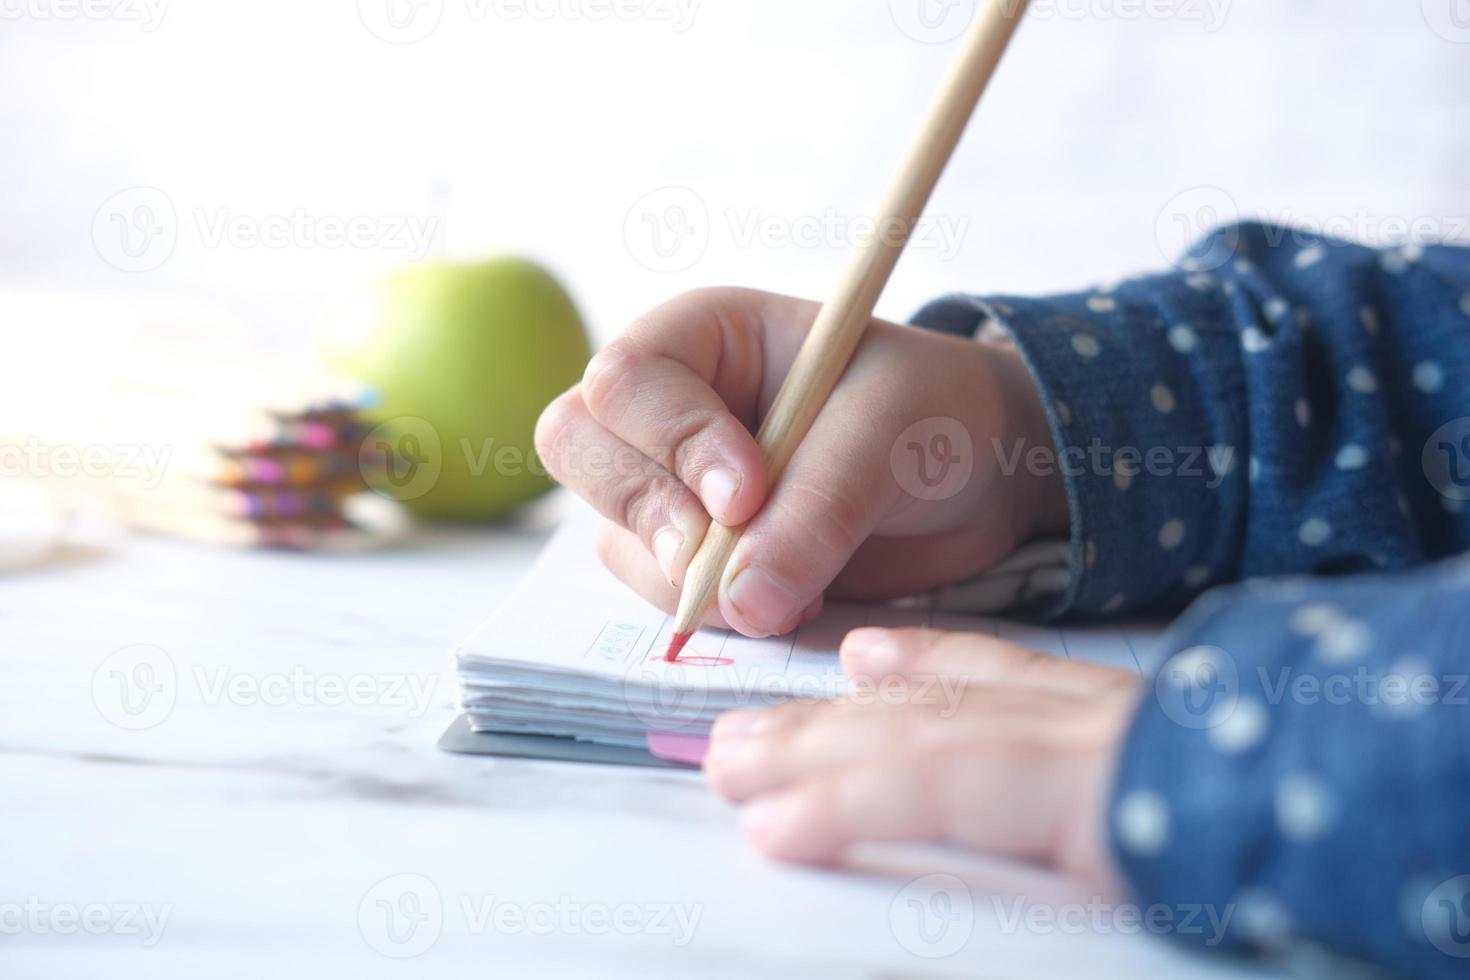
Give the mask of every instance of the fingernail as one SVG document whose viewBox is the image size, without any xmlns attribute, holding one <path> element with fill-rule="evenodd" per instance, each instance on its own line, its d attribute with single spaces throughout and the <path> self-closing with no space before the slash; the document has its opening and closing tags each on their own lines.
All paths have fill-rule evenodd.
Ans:
<svg viewBox="0 0 1470 980">
<path fill-rule="evenodd" d="M 887 675 L 899 672 L 903 665 L 903 654 L 887 630 L 881 628 L 865 627 L 850 631 L 841 644 L 842 653 L 852 662 L 852 666 L 867 674 L 878 675 Z"/>
<path fill-rule="evenodd" d="M 734 470 L 723 466 L 706 472 L 700 482 L 700 497 L 708 513 L 716 519 L 725 522 L 741 482 L 741 476 Z"/>
<path fill-rule="evenodd" d="M 726 590 L 728 599 L 748 625 L 773 635 L 794 620 L 802 607 L 802 602 L 796 595 L 759 568 L 749 567 L 738 571 Z"/>
<path fill-rule="evenodd" d="M 675 563 L 684 542 L 684 535 L 674 527 L 665 527 L 657 532 L 653 541 L 653 549 L 656 560 L 662 572 L 671 585 L 677 588 L 678 584 L 675 578 Z"/>
</svg>

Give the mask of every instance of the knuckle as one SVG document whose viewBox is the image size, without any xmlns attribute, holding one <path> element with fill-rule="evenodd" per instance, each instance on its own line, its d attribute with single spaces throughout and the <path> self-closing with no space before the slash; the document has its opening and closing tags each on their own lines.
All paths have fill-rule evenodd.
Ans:
<svg viewBox="0 0 1470 980">
<path fill-rule="evenodd" d="M 840 774 L 826 778 L 809 781 L 800 794 L 804 819 L 826 824 L 832 821 L 834 815 L 843 813 L 847 809 L 843 804 L 846 788 L 842 783 Z"/>
<path fill-rule="evenodd" d="M 592 413 L 601 418 L 616 411 L 616 407 L 620 402 L 628 380 L 632 375 L 642 357 L 625 342 L 615 340 L 592 357 L 585 370 L 582 381 L 583 397 Z"/>
<path fill-rule="evenodd" d="M 766 738 L 791 736 L 808 727 L 815 705 L 809 702 L 793 701 L 771 706 L 759 706 L 758 709 L 764 712 L 761 732 Z"/>
<path fill-rule="evenodd" d="M 725 310 L 749 302 L 753 294 L 751 290 L 739 287 L 727 286 L 704 286 L 685 291 L 677 296 L 672 302 L 680 308 L 712 309 L 718 311 Z"/>
<path fill-rule="evenodd" d="M 664 496 L 653 481 L 640 481 L 629 486 L 623 496 L 618 512 L 620 525 L 637 533 L 651 544 L 651 537 L 663 523 L 659 516 L 665 508 Z"/>
<path fill-rule="evenodd" d="M 928 834 L 955 840 L 964 840 L 968 811 L 964 798 L 965 789 L 974 785 L 973 779 L 962 778 L 973 761 L 960 746 L 948 745 L 934 749 L 920 769 L 917 787 L 921 802 L 920 813 L 926 825 L 924 829 Z"/>
<path fill-rule="evenodd" d="M 988 636 L 965 633 L 956 633 L 930 629 L 926 631 L 923 653 L 928 661 L 936 665 L 947 665 L 953 670 L 963 667 L 961 676 L 972 676 L 974 668 L 990 655 Z"/>
<path fill-rule="evenodd" d="M 867 508 L 850 493 L 837 488 L 822 488 L 804 483 L 791 485 L 789 493 L 792 500 L 802 505 L 789 516 L 799 520 L 804 540 L 821 551 L 833 555 L 848 555 L 866 534 Z"/>
<path fill-rule="evenodd" d="M 1040 679 L 1045 679 L 1046 675 L 1054 672 L 1059 662 L 1058 658 L 1042 652 L 1028 649 L 1024 649 L 1018 654 L 1014 663 L 1017 675 Z"/>
<path fill-rule="evenodd" d="M 706 446 L 717 439 L 716 432 L 717 423 L 707 413 L 699 411 L 686 411 L 670 421 L 665 430 L 667 435 L 667 447 L 664 452 L 671 470 L 691 479 L 702 466 L 701 460 Z"/>
</svg>

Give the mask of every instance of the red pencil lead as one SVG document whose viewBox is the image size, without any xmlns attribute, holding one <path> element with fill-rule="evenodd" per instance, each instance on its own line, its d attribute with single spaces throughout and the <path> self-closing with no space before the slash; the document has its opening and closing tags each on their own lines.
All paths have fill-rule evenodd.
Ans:
<svg viewBox="0 0 1470 980">
<path fill-rule="evenodd" d="M 692 632 L 673 633 L 664 658 L 666 662 L 676 662 L 680 654 L 691 638 L 693 634 Z"/>
</svg>

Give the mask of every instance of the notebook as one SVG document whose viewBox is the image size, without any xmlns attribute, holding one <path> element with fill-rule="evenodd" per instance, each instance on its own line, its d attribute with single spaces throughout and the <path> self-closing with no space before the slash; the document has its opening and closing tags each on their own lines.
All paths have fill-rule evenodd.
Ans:
<svg viewBox="0 0 1470 980">
<path fill-rule="evenodd" d="M 950 613 L 927 607 L 922 599 L 899 605 L 828 604 L 822 614 L 790 635 L 753 640 L 726 629 L 700 629 L 675 664 L 662 659 L 671 634 L 671 617 L 643 601 L 602 567 L 593 549 L 598 516 L 580 504 L 554 535 L 517 590 L 455 651 L 463 712 L 441 739 L 441 747 L 452 751 L 617 763 L 656 764 L 649 743 L 681 745 L 674 757 L 694 761 L 686 747 L 705 735 L 718 714 L 734 708 L 760 708 L 795 699 L 831 698 L 850 690 L 835 654 L 846 631 L 862 625 L 917 626 L 988 633 L 1058 656 L 1082 659 L 1143 673 L 1149 671 L 1157 627 L 1129 623 L 1074 629 Z"/>
</svg>

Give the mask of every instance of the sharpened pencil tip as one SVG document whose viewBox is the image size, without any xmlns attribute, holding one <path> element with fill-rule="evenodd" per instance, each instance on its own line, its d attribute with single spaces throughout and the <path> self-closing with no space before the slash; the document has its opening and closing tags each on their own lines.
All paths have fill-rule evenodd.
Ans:
<svg viewBox="0 0 1470 980">
<path fill-rule="evenodd" d="M 666 662 L 673 662 L 677 661 L 678 657 L 693 635 L 692 632 L 674 633 L 672 636 L 664 658 Z"/>
</svg>

